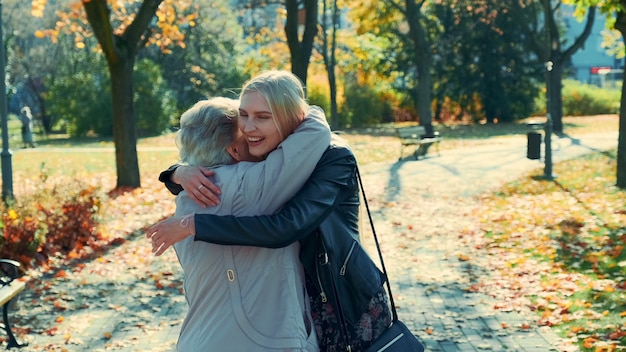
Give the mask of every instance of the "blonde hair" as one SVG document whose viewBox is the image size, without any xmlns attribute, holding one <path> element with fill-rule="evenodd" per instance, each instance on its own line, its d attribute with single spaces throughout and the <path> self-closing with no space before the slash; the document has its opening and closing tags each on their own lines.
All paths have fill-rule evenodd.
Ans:
<svg viewBox="0 0 626 352">
<path fill-rule="evenodd" d="M 288 71 L 266 71 L 253 78 L 244 85 L 240 94 L 240 98 L 247 93 L 256 92 L 265 98 L 269 106 L 275 123 L 280 135 L 281 139 L 283 139 L 294 131 L 299 124 L 303 121 L 304 117 L 308 111 L 309 107 L 305 99 L 304 90 L 301 82 L 298 77 Z"/>
<path fill-rule="evenodd" d="M 235 141 L 238 129 L 237 121 L 239 102 L 233 99 L 218 97 L 198 102 L 180 117 L 180 128 L 176 135 L 176 144 L 179 149 L 181 163 L 207 167 L 228 164 L 232 163 L 232 158 L 226 149 Z"/>
</svg>

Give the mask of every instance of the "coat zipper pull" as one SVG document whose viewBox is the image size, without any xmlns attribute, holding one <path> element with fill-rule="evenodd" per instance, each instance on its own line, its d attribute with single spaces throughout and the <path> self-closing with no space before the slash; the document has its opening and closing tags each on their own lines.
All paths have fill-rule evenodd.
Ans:
<svg viewBox="0 0 626 352">
<path fill-rule="evenodd" d="M 340 272 L 339 274 L 343 276 L 345 274 L 348 262 L 357 244 L 356 240 L 355 242 L 353 242 L 351 247 L 345 259 L 341 268 L 340 267 Z"/>
<path fill-rule="evenodd" d="M 321 298 L 321 300 L 324 304 L 325 303 L 328 301 L 325 292 L 321 292 L 320 294 Z"/>
</svg>

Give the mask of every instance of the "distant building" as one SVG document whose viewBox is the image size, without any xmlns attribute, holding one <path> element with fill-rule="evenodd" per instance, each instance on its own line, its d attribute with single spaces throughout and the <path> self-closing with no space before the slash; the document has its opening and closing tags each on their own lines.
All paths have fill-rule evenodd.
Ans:
<svg viewBox="0 0 626 352">
<path fill-rule="evenodd" d="M 624 64 L 624 60 L 609 54 L 603 46 L 604 39 L 603 32 L 608 31 L 606 27 L 606 19 L 605 15 L 598 12 L 596 15 L 592 31 L 584 46 L 574 54 L 571 61 L 572 65 L 572 78 L 584 83 L 596 85 L 602 87 L 619 87 L 622 83 Z M 574 7 L 562 5 L 562 19 L 566 29 L 565 37 L 569 46 L 581 33 L 586 23 L 584 19 L 582 22 L 573 16 Z"/>
</svg>

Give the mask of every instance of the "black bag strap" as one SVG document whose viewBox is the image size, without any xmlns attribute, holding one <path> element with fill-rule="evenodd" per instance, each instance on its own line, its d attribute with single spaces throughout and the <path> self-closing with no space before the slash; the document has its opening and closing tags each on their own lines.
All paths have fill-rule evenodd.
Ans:
<svg viewBox="0 0 626 352">
<path fill-rule="evenodd" d="M 363 184 L 358 167 L 356 169 L 356 173 L 361 191 L 363 195 L 363 199 L 371 226 L 373 235 L 375 241 L 381 264 L 384 275 L 385 275 L 387 288 L 388 290 L 390 303 L 393 316 L 393 321 L 398 320 L 396 309 L 392 294 L 391 287 L 388 274 L 385 266 L 383 257 L 375 229 L 372 217 L 370 211 L 366 195 L 364 189 Z"/>
</svg>

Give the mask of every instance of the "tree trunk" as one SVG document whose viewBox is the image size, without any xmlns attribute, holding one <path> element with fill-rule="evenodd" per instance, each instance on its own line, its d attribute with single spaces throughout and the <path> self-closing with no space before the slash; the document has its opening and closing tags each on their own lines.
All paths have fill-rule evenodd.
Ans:
<svg viewBox="0 0 626 352">
<path fill-rule="evenodd" d="M 336 44 L 337 30 L 339 23 L 339 11 L 337 3 L 337 0 L 333 0 L 332 23 L 333 23 L 330 50 L 330 61 L 331 63 L 328 74 L 329 78 L 330 100 L 331 106 L 331 127 L 338 128 L 338 115 L 337 92 L 337 87 L 335 70 L 336 64 Z"/>
<path fill-rule="evenodd" d="M 619 123 L 618 146 L 617 151 L 617 167 L 616 186 L 622 189 L 626 189 L 626 82 L 623 82 L 622 91 L 620 112 Z M 626 40 L 626 37 L 622 38 Z"/>
<path fill-rule="evenodd" d="M 292 72 L 301 79 L 302 83 L 306 86 L 309 62 L 312 52 L 314 39 L 317 32 L 317 20 L 318 10 L 317 0 L 304 0 L 305 22 L 301 41 L 298 30 L 299 26 L 298 20 L 300 8 L 299 10 L 299 0 L 286 0 L 285 4 L 287 13 L 285 28 L 288 46 L 290 51 L 290 59 Z"/>
<path fill-rule="evenodd" d="M 432 84 L 431 65 L 429 60 L 421 60 L 418 64 L 418 70 L 417 105 L 417 109 L 419 117 L 420 125 L 425 127 L 426 135 L 431 137 L 434 136 L 434 130 L 432 124 L 432 114 L 431 110 L 432 94 Z"/>
<path fill-rule="evenodd" d="M 331 115 L 330 124 L 331 128 L 334 130 L 339 128 L 339 123 L 338 108 L 337 99 L 336 76 L 334 71 L 335 69 L 333 64 L 332 71 L 329 67 L 330 72 L 328 74 L 330 89 L 330 100 L 331 108 L 330 117 Z"/>
<path fill-rule="evenodd" d="M 427 37 L 427 32 L 423 27 L 421 21 L 421 9 L 423 2 L 418 4 L 413 0 L 406 0 L 406 15 L 409 26 L 409 33 L 414 45 L 414 53 L 417 66 L 417 72 L 416 107 L 419 117 L 420 125 L 425 127 L 426 132 L 426 136 L 434 136 L 434 130 L 432 126 L 432 111 L 431 107 L 432 99 L 432 80 L 431 71 L 432 61 L 430 44 Z"/>
<path fill-rule="evenodd" d="M 622 189 L 626 189 L 626 76 L 624 76 L 623 81 L 622 88 L 619 122 L 619 129 L 617 153 L 617 167 L 616 186 Z M 626 39 L 626 12 L 622 11 L 617 11 L 617 18 L 615 26 L 621 33 L 624 41 Z M 626 0 L 621 0 L 620 4 L 626 8 Z"/>
<path fill-rule="evenodd" d="M 553 131 L 558 134 L 563 133 L 563 128 L 562 117 L 563 113 L 562 104 L 562 86 L 563 64 L 560 59 L 553 63 L 552 69 L 547 79 L 549 80 L 548 84 L 547 95 L 549 101 L 548 105 L 550 116 L 552 120 Z"/>
<path fill-rule="evenodd" d="M 140 181 L 140 176 L 136 146 L 137 142 L 136 122 L 133 99 L 134 93 L 133 71 L 134 61 L 132 58 L 126 58 L 115 64 L 109 64 L 111 76 L 113 107 L 113 136 L 115 148 L 117 175 L 117 187 L 127 187 L 136 188 L 141 186 Z"/>
<path fill-rule="evenodd" d="M 323 4 L 321 29 L 322 27 L 322 47 L 320 51 L 323 57 L 329 84 L 330 96 L 330 103 L 331 107 L 329 123 L 332 130 L 339 128 L 338 113 L 336 79 L 335 69 L 336 65 L 336 36 L 339 16 L 338 15 L 338 11 L 337 0 L 333 0 L 331 22 L 331 35 L 329 40 L 328 32 L 329 28 L 327 18 L 328 18 L 327 14 L 328 8 L 326 0 L 322 2 Z"/>
<path fill-rule="evenodd" d="M 106 58 L 111 77 L 113 116 L 113 135 L 115 147 L 117 175 L 117 188 L 125 187 L 136 188 L 141 186 L 136 145 L 137 141 L 136 122 L 133 99 L 134 95 L 133 70 L 136 55 L 148 27 L 153 20 L 156 11 L 162 0 L 144 0 L 132 23 L 126 29 L 122 35 L 116 35 L 110 21 L 110 10 L 106 0 L 82 1 L 89 22 Z"/>
</svg>

